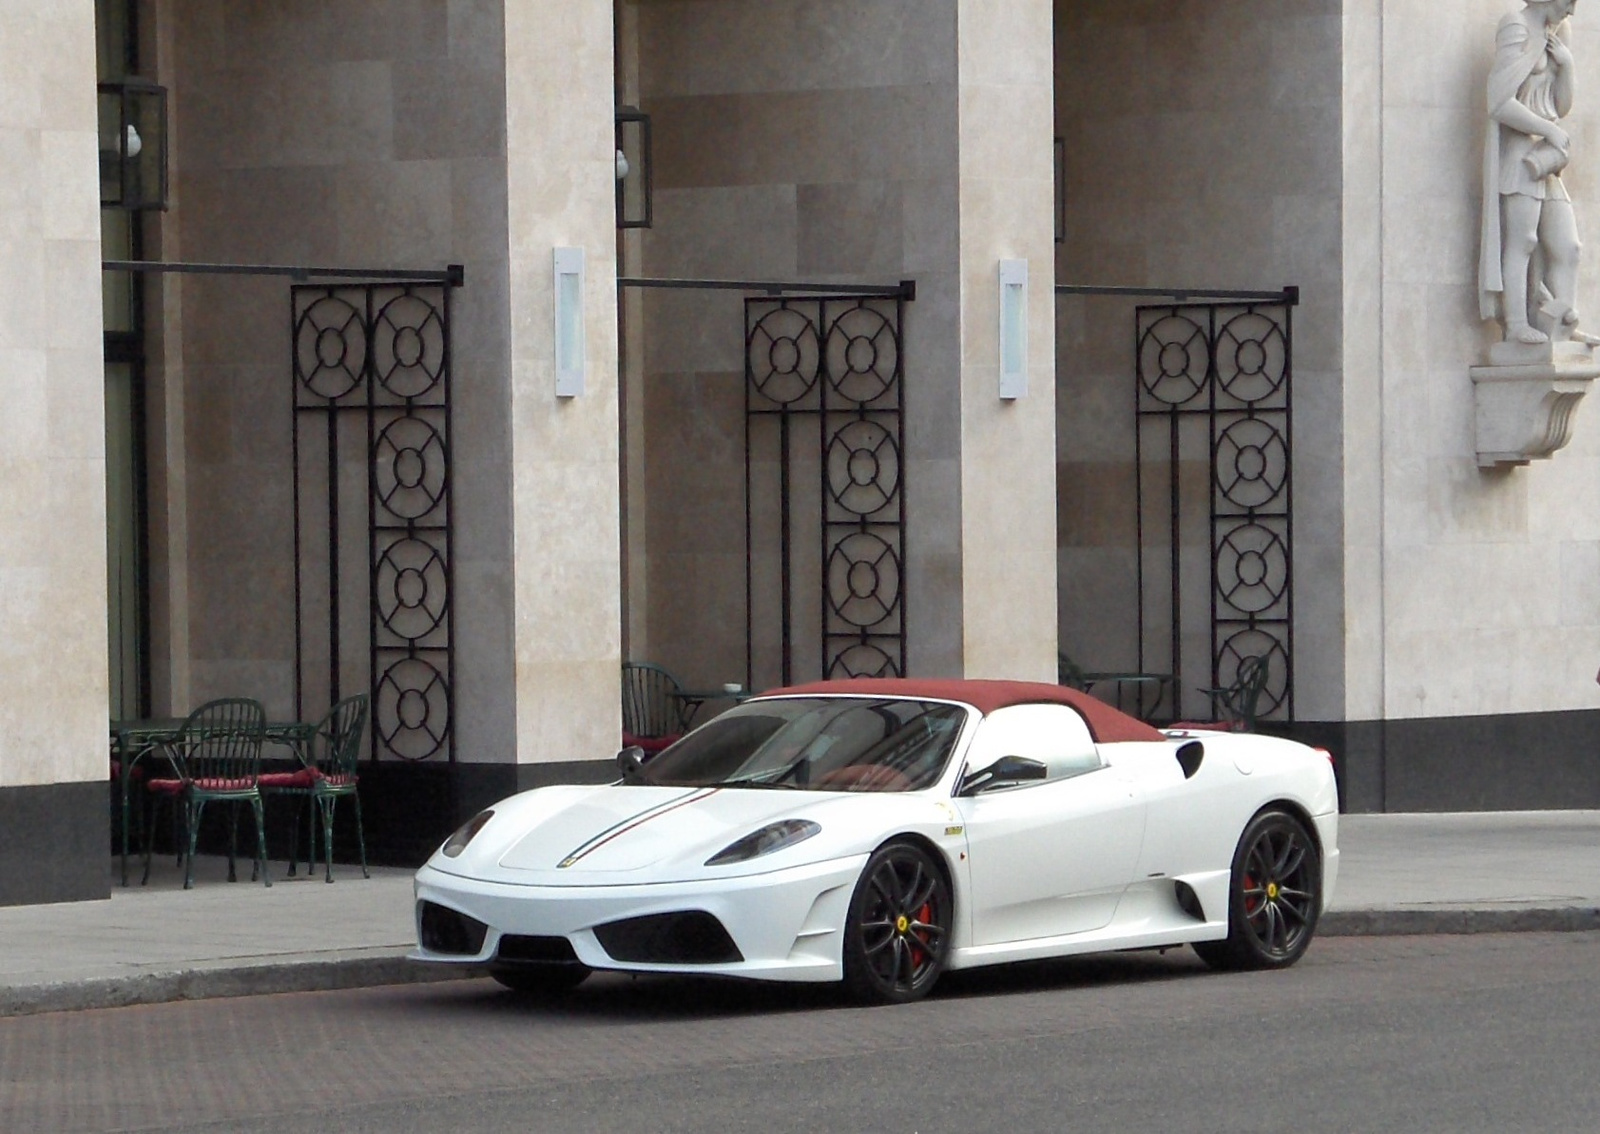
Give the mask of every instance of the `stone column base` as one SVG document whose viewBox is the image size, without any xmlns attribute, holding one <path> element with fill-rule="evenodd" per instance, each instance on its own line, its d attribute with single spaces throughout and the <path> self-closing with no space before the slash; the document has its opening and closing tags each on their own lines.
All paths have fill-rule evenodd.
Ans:
<svg viewBox="0 0 1600 1134">
<path fill-rule="evenodd" d="M 1570 441 L 1577 407 L 1593 380 L 1600 375 L 1600 365 L 1591 348 L 1573 341 L 1535 345 L 1499 343 L 1490 348 L 1490 364 L 1468 368 L 1474 385 L 1477 463 L 1481 468 L 1528 464 L 1531 460 L 1548 458 Z"/>
</svg>

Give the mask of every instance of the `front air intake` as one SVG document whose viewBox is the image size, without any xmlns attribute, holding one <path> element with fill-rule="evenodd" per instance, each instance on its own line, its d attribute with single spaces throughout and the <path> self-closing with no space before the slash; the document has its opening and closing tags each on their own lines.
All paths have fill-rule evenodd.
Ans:
<svg viewBox="0 0 1600 1134">
<path fill-rule="evenodd" d="M 418 902 L 420 943 L 425 950 L 442 955 L 475 956 L 482 950 L 487 931 L 485 924 L 455 910 L 427 901 Z"/>
<path fill-rule="evenodd" d="M 497 961 L 509 963 L 558 965 L 578 963 L 578 958 L 569 940 L 562 936 L 503 935 L 499 941 L 496 957 Z"/>
<path fill-rule="evenodd" d="M 598 926 L 593 930 L 601 945 L 613 959 L 624 962 L 668 964 L 725 964 L 743 961 L 742 955 L 721 922 L 711 914 L 703 911 L 682 911 L 626 919 Z"/>
</svg>

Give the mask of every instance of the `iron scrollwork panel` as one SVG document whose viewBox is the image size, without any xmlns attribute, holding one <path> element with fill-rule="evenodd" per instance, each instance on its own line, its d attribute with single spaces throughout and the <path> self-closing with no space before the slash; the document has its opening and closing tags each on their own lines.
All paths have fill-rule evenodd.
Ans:
<svg viewBox="0 0 1600 1134">
<path fill-rule="evenodd" d="M 747 611 L 754 610 L 752 475 L 759 425 L 775 423 L 777 453 L 780 679 L 786 683 L 795 678 L 795 574 L 814 575 L 820 590 L 818 656 L 821 677 L 896 676 L 906 673 L 906 534 L 902 336 L 903 300 L 866 297 L 746 300 L 746 351 Z M 803 498 L 792 472 L 813 462 L 821 479 L 817 489 L 819 556 L 813 563 L 797 559 L 796 528 L 811 529 L 795 515 Z M 747 617 L 747 653 L 754 670 L 754 613 Z"/>
<path fill-rule="evenodd" d="M 301 697 L 304 556 L 300 541 L 303 475 L 299 420 L 307 416 L 327 419 L 327 470 L 340 468 L 339 446 L 349 438 L 335 420 L 346 410 L 358 416 L 364 429 L 366 561 L 367 685 L 373 700 L 373 755 L 412 761 L 453 759 L 452 548 L 449 289 L 417 284 L 295 288 L 297 700 Z M 327 476 L 328 605 L 330 697 L 339 696 L 338 674 L 351 660 L 339 637 L 340 605 L 355 598 L 339 581 L 342 526 L 340 477 Z"/>
<path fill-rule="evenodd" d="M 1145 425 L 1165 426 L 1164 456 L 1169 466 L 1168 507 L 1171 637 L 1174 672 L 1180 671 L 1183 502 L 1177 465 L 1194 457 L 1184 446 L 1184 419 L 1203 419 L 1208 440 L 1210 681 L 1213 687 L 1227 687 L 1249 657 L 1266 657 L 1269 672 L 1257 715 L 1293 719 L 1293 553 L 1291 427 L 1292 330 L 1287 304 L 1199 304 L 1140 308 L 1137 317 L 1137 415 L 1139 419 L 1140 631 L 1142 650 L 1147 611 Z"/>
</svg>

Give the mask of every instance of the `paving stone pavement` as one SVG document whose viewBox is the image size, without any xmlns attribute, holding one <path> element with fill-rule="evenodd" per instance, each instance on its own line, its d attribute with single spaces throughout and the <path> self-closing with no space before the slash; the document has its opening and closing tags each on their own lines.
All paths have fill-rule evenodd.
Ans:
<svg viewBox="0 0 1600 1134">
<path fill-rule="evenodd" d="M 403 958 L 414 942 L 410 870 L 374 868 L 368 880 L 352 865 L 336 865 L 333 885 L 316 876 L 286 879 L 282 862 L 272 864 L 274 886 L 227 881 L 224 860 L 199 861 L 196 887 L 185 892 L 171 860 L 155 864 L 150 887 L 113 885 L 110 900 L 0 909 L 0 1016 L 211 997 L 341 988 L 458 978 L 460 971 L 412 964 Z M 1333 901 L 1318 932 L 1328 935 L 1600 930 L 1600 811 L 1345 816 L 1341 822 L 1341 870 Z"/>
</svg>

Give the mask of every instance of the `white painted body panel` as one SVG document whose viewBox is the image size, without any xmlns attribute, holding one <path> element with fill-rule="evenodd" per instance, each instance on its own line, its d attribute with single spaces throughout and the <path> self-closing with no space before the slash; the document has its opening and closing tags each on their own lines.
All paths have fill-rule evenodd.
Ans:
<svg viewBox="0 0 1600 1134">
<path fill-rule="evenodd" d="M 456 859 L 437 854 L 416 876 L 416 898 L 456 910 L 490 926 L 482 950 L 470 957 L 415 951 L 416 960 L 473 965 L 490 963 L 501 934 L 567 937 L 582 963 L 597 969 L 697 973 L 791 981 L 835 981 L 842 978 L 842 933 L 852 892 L 872 851 L 894 838 L 917 838 L 937 854 L 949 872 L 955 906 L 948 969 L 1107 950 L 1164 946 L 1226 937 L 1230 864 L 1244 826 L 1268 803 L 1289 806 L 1308 818 L 1324 852 L 1323 909 L 1330 903 L 1337 878 L 1337 799 L 1331 766 L 1323 754 L 1294 742 L 1256 735 L 1186 733 L 1161 741 L 1084 745 L 1086 735 L 1040 740 L 1046 761 L 1100 761 L 1100 769 L 967 797 L 955 795 L 962 773 L 993 761 L 993 740 L 1008 748 L 1019 742 L 1016 724 L 1045 718 L 1021 715 L 986 739 L 984 728 L 1012 708 L 984 718 L 972 709 L 944 776 L 926 791 L 899 793 L 788 791 L 640 786 L 550 787 L 496 803 L 494 817 Z M 605 953 L 592 929 L 611 920 L 683 910 L 703 910 L 720 919 L 745 959 L 732 964 L 660 965 L 617 961 Z M 731 866 L 705 865 L 719 850 L 769 823 L 787 819 L 811 820 L 822 832 L 791 847 Z M 1194 740 L 1206 747 L 1200 768 L 1187 780 L 1174 754 Z M 1204 916 L 1197 920 L 1178 905 L 1174 883 L 1193 888 Z"/>
</svg>

